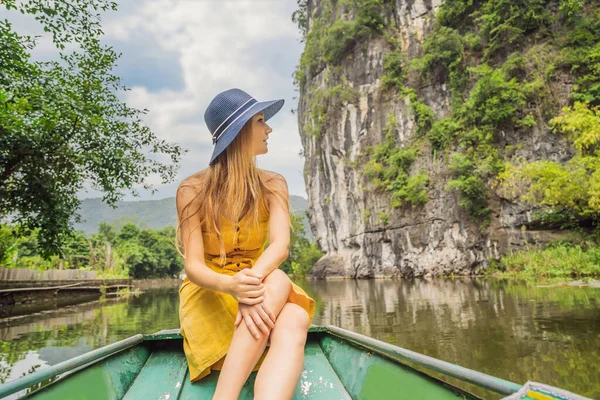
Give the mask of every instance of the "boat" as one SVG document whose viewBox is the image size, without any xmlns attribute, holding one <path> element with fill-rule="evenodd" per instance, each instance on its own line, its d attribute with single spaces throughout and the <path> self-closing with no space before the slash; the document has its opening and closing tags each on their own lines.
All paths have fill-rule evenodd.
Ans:
<svg viewBox="0 0 600 400">
<path fill-rule="evenodd" d="M 323 326 L 310 326 L 306 344 L 304 368 L 294 395 L 294 399 L 348 399 L 382 400 L 391 399 L 422 399 L 427 400 L 462 399 L 479 399 L 483 398 L 448 382 L 461 382 L 502 395 L 504 399 L 579 400 L 586 398 L 557 388 L 533 382 L 522 385 L 459 366 L 331 325 Z M 182 338 L 178 329 L 160 331 L 153 334 L 139 334 L 32 373 L 0 386 L 0 398 L 10 397 L 40 400 L 59 399 L 107 400 L 112 399 L 157 399 L 162 400 L 211 399 L 215 389 L 219 372 L 215 371 L 198 382 L 190 384 L 186 359 L 183 351 Z M 254 382 L 257 372 L 253 372 L 242 389 L 239 399 L 252 399 Z"/>
</svg>

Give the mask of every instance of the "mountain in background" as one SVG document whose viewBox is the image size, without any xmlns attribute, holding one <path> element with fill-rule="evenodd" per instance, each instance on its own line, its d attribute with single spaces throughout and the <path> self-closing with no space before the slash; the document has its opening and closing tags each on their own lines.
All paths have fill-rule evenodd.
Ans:
<svg viewBox="0 0 600 400">
<path fill-rule="evenodd" d="M 129 221 L 141 228 L 156 229 L 176 225 L 176 210 L 175 197 L 169 197 L 158 200 L 130 201 L 118 202 L 115 209 L 102 202 L 100 198 L 83 199 L 79 212 L 82 217 L 83 223 L 75 224 L 75 229 L 84 231 L 86 235 L 97 233 L 99 224 L 104 221 L 118 228 Z M 308 206 L 308 200 L 299 196 L 291 195 L 290 199 L 292 210 L 296 215 L 302 215 L 304 218 L 304 224 L 306 235 L 309 240 L 314 241 L 313 236 L 308 223 L 305 212 Z"/>
</svg>

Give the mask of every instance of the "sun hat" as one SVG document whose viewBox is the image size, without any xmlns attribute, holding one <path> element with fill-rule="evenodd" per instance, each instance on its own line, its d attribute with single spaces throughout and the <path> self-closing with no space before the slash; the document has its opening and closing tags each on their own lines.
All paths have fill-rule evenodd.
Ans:
<svg viewBox="0 0 600 400">
<path fill-rule="evenodd" d="M 212 136 L 214 148 L 209 165 L 213 164 L 215 160 L 235 138 L 246 122 L 253 116 L 259 112 L 263 112 L 265 121 L 269 119 L 281 109 L 284 103 L 284 99 L 261 102 L 259 102 L 247 93 L 239 89 L 235 88 L 220 93 L 210 102 L 204 114 L 205 122 Z"/>
</svg>

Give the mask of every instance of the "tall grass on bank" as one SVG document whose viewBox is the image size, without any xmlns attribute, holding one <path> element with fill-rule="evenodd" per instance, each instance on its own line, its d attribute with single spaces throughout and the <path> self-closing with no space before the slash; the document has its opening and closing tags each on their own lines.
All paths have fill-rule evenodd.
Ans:
<svg viewBox="0 0 600 400">
<path fill-rule="evenodd" d="M 596 246 L 566 245 L 560 245 L 541 249 L 535 249 L 512 252 L 502 256 L 499 262 L 492 262 L 489 273 L 507 276 L 539 277 L 546 278 L 574 278 L 590 276 L 600 276 L 600 247 Z"/>
</svg>

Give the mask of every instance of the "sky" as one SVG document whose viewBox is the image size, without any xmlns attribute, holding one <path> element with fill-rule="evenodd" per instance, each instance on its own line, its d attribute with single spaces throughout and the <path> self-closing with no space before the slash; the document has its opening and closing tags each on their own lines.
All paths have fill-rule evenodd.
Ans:
<svg viewBox="0 0 600 400">
<path fill-rule="evenodd" d="M 120 95 L 130 107 L 150 110 L 143 120 L 159 138 L 176 143 L 189 151 L 182 158 L 176 180 L 170 184 L 161 185 L 159 176 L 149 178 L 148 182 L 158 190 L 153 194 L 139 187 L 140 197 L 134 197 L 127 191 L 124 200 L 149 200 L 174 196 L 178 184 L 185 178 L 207 167 L 213 147 L 210 135 L 203 118 L 205 108 L 216 94 L 234 87 L 244 90 L 259 101 L 286 99 L 283 109 L 268 121 L 273 130 L 270 136 L 268 153 L 257 157 L 258 167 L 281 173 L 287 180 L 290 194 L 307 197 L 302 172 L 305 159 L 299 155 L 302 148 L 295 114 L 298 92 L 294 85 L 292 76 L 303 49 L 298 28 L 290 18 L 296 7 L 296 0 L 119 0 L 119 11 L 102 14 L 103 41 L 122 54 L 113 73 L 121 78 L 123 84 L 132 90 Z M 9 16 L 20 34 L 19 26 L 29 29 L 35 21 L 22 19 L 18 16 Z M 50 42 L 41 40 L 36 59 L 46 52 L 54 51 Z M 80 198 L 101 197 L 101 192 L 90 189 L 80 193 Z"/>
</svg>

